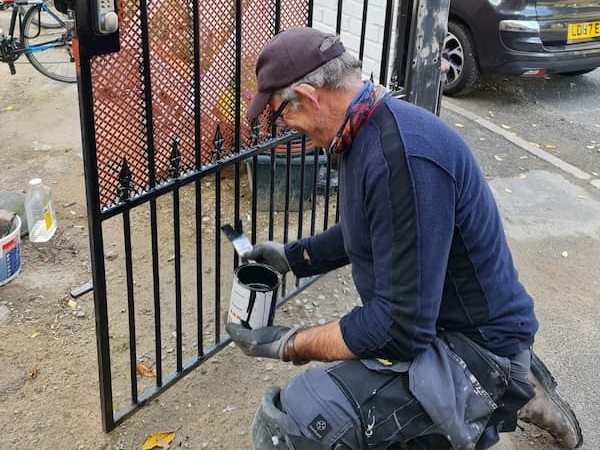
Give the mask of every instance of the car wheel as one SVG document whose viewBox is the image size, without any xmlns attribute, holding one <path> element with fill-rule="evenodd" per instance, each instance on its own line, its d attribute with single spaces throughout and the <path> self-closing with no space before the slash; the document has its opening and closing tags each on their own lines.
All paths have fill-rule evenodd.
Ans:
<svg viewBox="0 0 600 450">
<path fill-rule="evenodd" d="M 559 73 L 559 75 L 568 76 L 577 76 L 589 73 L 597 69 L 595 68 L 591 68 L 593 69 L 587 69 L 575 71 L 565 72 Z"/>
<path fill-rule="evenodd" d="M 473 39 L 467 27 L 460 23 L 453 21 L 448 21 L 448 33 L 444 41 L 443 58 L 447 60 L 449 64 L 449 69 L 446 73 L 446 78 L 443 89 L 444 94 L 449 95 L 464 95 L 472 92 L 479 80 L 480 72 Z"/>
</svg>

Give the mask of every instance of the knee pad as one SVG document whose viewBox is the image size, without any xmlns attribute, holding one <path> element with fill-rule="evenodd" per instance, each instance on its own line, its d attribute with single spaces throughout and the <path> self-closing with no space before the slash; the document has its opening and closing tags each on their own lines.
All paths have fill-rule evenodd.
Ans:
<svg viewBox="0 0 600 450">
<path fill-rule="evenodd" d="M 275 386 L 270 386 L 265 392 L 261 400 L 260 405 L 255 414 L 252 425 L 251 434 L 252 444 L 254 450 L 329 450 L 318 442 L 303 437 L 290 420 L 288 416 L 281 410 L 280 395 L 280 388 Z"/>
</svg>

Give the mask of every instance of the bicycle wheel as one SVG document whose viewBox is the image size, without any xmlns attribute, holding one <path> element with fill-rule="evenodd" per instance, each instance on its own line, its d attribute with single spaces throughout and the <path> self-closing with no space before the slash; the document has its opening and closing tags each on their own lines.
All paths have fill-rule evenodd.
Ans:
<svg viewBox="0 0 600 450">
<path fill-rule="evenodd" d="M 45 14 L 34 18 L 34 23 L 39 24 L 45 28 L 60 28 L 62 25 L 53 17 L 49 14 Z M 45 3 L 47 9 L 51 11 L 56 17 L 63 21 L 68 19 L 68 16 L 57 9 L 54 4 L 54 0 L 51 0 Z"/>
<path fill-rule="evenodd" d="M 76 81 L 76 73 L 73 50 L 71 42 L 74 32 L 74 27 L 72 23 L 67 26 L 65 21 L 42 4 L 29 9 L 24 17 L 22 42 L 26 49 L 25 54 L 32 65 L 41 73 L 48 77 L 57 81 L 72 83 Z M 57 25 L 52 27 L 40 26 L 40 24 L 52 22 Z"/>
</svg>

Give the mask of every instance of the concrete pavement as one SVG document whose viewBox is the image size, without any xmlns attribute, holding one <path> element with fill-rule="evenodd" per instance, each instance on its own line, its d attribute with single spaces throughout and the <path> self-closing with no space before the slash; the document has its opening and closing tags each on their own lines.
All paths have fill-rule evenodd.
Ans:
<svg viewBox="0 0 600 450">
<path fill-rule="evenodd" d="M 600 345 L 600 307 L 599 296 L 600 278 L 597 272 L 597 260 L 600 250 L 600 182 L 593 174 L 531 144 L 527 136 L 519 136 L 459 106 L 450 99 L 443 98 L 441 117 L 459 132 L 471 146 L 491 186 L 502 214 L 512 252 L 523 283 L 536 300 L 536 309 L 540 325 L 535 348 L 536 352 L 549 366 L 558 382 L 562 394 L 569 402 L 576 413 L 584 433 L 584 450 L 600 449 L 600 431 L 598 425 L 600 414 L 600 390 L 598 386 L 598 349 Z M 496 448 L 500 450 L 561 448 L 546 433 L 531 426 L 524 425 L 524 430 L 504 436 Z"/>
</svg>

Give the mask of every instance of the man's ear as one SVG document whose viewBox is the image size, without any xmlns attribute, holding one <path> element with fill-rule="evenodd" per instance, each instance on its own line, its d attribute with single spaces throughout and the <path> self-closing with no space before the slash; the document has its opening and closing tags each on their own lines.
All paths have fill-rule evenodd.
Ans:
<svg viewBox="0 0 600 450">
<path fill-rule="evenodd" d="M 311 103 L 315 109 L 319 109 L 320 107 L 319 101 L 320 97 L 318 89 L 311 85 L 306 83 L 302 83 L 294 87 L 295 92 L 301 100 Z"/>
</svg>

